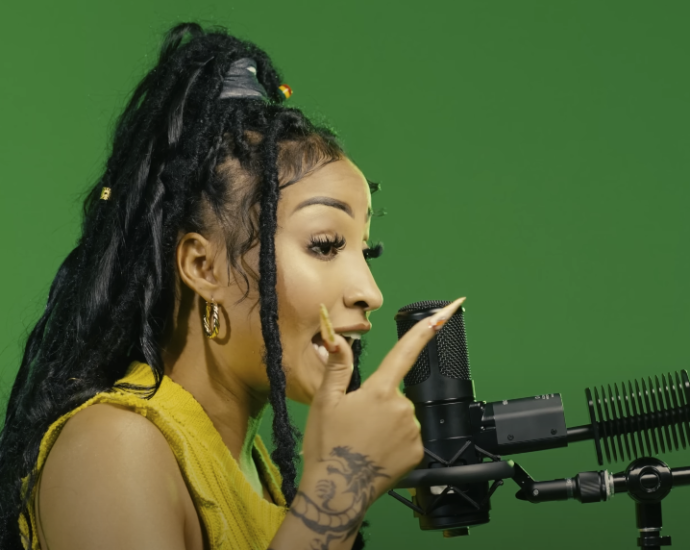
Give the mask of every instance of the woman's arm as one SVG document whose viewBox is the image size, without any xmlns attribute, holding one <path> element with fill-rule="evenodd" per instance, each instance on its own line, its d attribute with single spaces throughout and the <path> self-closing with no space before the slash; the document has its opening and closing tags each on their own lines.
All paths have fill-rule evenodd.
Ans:
<svg viewBox="0 0 690 550">
<path fill-rule="evenodd" d="M 325 550 L 349 550 L 366 511 L 371 504 L 403 475 L 420 462 L 424 452 L 413 404 L 399 391 L 399 384 L 424 347 L 463 303 L 463 297 L 411 328 L 388 354 L 377 370 L 355 391 L 346 393 L 352 372 L 352 351 L 343 337 L 333 332 L 326 312 L 322 311 L 322 338 L 329 353 L 322 384 L 315 396 L 310 409 L 304 440 L 304 472 L 298 493 L 287 517 L 271 543 L 271 550 L 287 550 L 300 547 L 296 541 L 310 540 L 310 547 Z"/>
<path fill-rule="evenodd" d="M 320 474 L 312 471 L 310 475 L 305 474 L 289 512 L 271 543 L 270 550 L 306 549 L 333 550 L 350 550 L 361 525 L 367 505 L 352 494 L 346 494 L 340 489 L 334 489 L 334 475 L 324 468 Z"/>
<path fill-rule="evenodd" d="M 131 550 L 202 550 L 203 545 L 200 525 L 191 499 L 172 451 L 158 428 L 139 414 L 113 405 L 98 404 L 84 409 L 67 422 L 48 457 L 41 476 L 36 505 L 39 538 L 42 550 L 112 550 L 124 548 Z"/>
</svg>

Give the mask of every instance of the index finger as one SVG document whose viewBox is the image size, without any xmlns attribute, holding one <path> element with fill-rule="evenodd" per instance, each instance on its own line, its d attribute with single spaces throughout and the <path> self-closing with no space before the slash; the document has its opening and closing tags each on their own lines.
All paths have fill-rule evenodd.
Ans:
<svg viewBox="0 0 690 550">
<path fill-rule="evenodd" d="M 456 300 L 431 316 L 416 323 L 397 343 L 386 356 L 379 367 L 366 381 L 362 386 L 370 386 L 375 385 L 380 387 L 397 388 L 429 341 L 434 337 L 444 324 L 458 309 L 464 302 L 466 298 L 464 297 Z"/>
</svg>

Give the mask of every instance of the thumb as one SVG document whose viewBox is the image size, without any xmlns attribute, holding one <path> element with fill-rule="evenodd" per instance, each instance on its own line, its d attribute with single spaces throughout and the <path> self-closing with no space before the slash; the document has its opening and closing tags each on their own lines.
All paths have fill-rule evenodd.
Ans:
<svg viewBox="0 0 690 550">
<path fill-rule="evenodd" d="M 325 371 L 322 383 L 317 393 L 322 398 L 330 399 L 337 398 L 345 394 L 350 382 L 353 371 L 353 354 L 351 349 L 346 340 L 341 335 L 335 335 L 335 343 L 326 342 L 324 346 L 328 354 L 325 363 Z M 322 360 L 325 358 L 322 351 L 317 352 Z"/>
<path fill-rule="evenodd" d="M 321 350 L 316 350 L 322 360 L 325 360 L 325 369 L 324 378 L 317 394 L 321 398 L 332 399 L 345 394 L 353 372 L 353 353 L 347 342 L 342 336 L 335 333 L 326 308 L 322 303 L 320 309 L 322 345 L 328 355 Z"/>
</svg>

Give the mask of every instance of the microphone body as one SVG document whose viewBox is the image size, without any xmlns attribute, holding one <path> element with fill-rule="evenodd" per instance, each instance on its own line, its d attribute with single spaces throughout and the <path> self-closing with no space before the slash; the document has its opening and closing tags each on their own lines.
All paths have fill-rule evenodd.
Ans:
<svg viewBox="0 0 690 550">
<path fill-rule="evenodd" d="M 416 415 L 420 423 L 425 455 L 417 469 L 431 469 L 480 463 L 481 459 L 474 450 L 472 439 L 473 434 L 469 410 L 475 399 L 474 385 L 471 378 L 462 311 L 461 307 L 429 343 L 422 352 L 404 380 L 405 394 L 414 403 Z M 487 499 L 489 488 L 488 481 L 455 487 L 447 486 L 417 487 L 412 501 L 423 510 L 425 514 L 418 514 L 421 530 L 443 529 L 448 531 L 489 522 L 490 505 Z M 402 308 L 395 318 L 400 339 L 413 325 L 434 313 L 448 302 L 419 302 Z M 467 499 L 459 495 L 462 490 Z M 460 456 L 455 456 L 463 449 Z"/>
<path fill-rule="evenodd" d="M 562 402 L 559 394 L 554 394 L 488 403 L 476 401 L 474 384 L 471 375 L 462 307 L 446 323 L 425 348 L 404 380 L 404 393 L 414 403 L 416 415 L 420 423 L 425 455 L 417 469 L 429 469 L 480 464 L 487 458 L 498 460 L 497 454 L 509 454 L 565 446 L 568 442 Z M 486 524 L 490 519 L 490 490 L 488 480 L 458 485 L 416 487 L 412 502 L 425 513 L 417 513 L 422 530 L 443 530 L 448 533 L 474 525 Z M 444 301 L 425 301 L 404 306 L 395 317 L 400 339 L 413 325 L 431 315 L 450 302 Z"/>
</svg>

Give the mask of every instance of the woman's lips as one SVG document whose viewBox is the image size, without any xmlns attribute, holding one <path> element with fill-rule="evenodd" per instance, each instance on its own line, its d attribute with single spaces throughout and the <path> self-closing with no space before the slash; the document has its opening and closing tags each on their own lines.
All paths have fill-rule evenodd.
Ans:
<svg viewBox="0 0 690 550">
<path fill-rule="evenodd" d="M 322 334 L 318 333 L 312 338 L 312 344 L 315 350 L 324 363 L 327 362 L 329 354 L 328 351 L 323 344 Z M 339 332 L 339 334 L 345 338 L 351 348 L 355 340 L 361 339 L 362 333 L 354 331 L 348 332 Z"/>
<path fill-rule="evenodd" d="M 368 332 L 371 328 L 371 323 L 367 322 L 361 322 L 352 325 L 346 326 L 337 327 L 334 329 L 336 333 L 345 334 L 357 334 L 361 337 L 362 334 Z"/>
<path fill-rule="evenodd" d="M 367 322 L 357 323 L 358 324 L 348 326 L 335 328 L 335 332 L 344 337 L 351 347 L 355 340 L 360 340 L 363 334 L 367 332 L 371 329 L 371 324 Z M 324 363 L 326 363 L 329 355 L 328 351 L 323 344 L 323 340 L 320 331 L 312 337 L 312 344 L 315 350 Z"/>
</svg>

